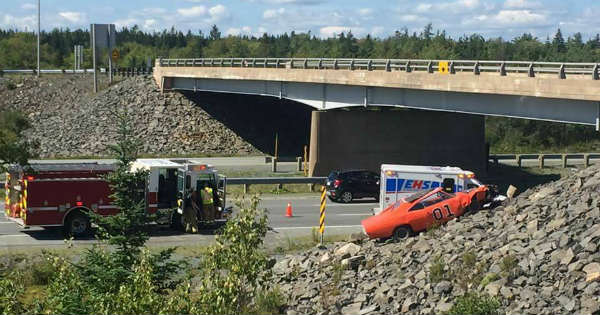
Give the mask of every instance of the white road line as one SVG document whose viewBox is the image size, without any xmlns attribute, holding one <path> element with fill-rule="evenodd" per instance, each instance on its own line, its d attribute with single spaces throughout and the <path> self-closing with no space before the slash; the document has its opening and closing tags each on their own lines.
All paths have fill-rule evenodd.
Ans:
<svg viewBox="0 0 600 315">
<path fill-rule="evenodd" d="M 272 228 L 275 230 L 289 230 L 308 229 L 312 229 L 318 226 L 309 226 L 307 227 L 284 227 Z M 340 226 L 326 226 L 327 229 L 334 228 L 358 228 L 362 226 L 360 225 L 342 225 Z"/>
<path fill-rule="evenodd" d="M 16 223 L 10 222 L 0 222 L 0 224 L 14 224 Z"/>
<path fill-rule="evenodd" d="M 13 234 L 1 235 L 0 233 L 0 238 L 9 237 L 31 237 L 30 235 L 22 234 Z"/>
<path fill-rule="evenodd" d="M 334 214 L 332 215 L 341 216 L 370 216 L 373 214 L 369 213 L 359 213 L 357 214 Z"/>
</svg>

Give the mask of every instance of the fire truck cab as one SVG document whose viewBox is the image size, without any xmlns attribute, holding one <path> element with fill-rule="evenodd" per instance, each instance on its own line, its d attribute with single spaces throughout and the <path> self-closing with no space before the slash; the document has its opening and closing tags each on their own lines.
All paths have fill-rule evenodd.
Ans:
<svg viewBox="0 0 600 315">
<path fill-rule="evenodd" d="M 5 211 L 6 217 L 24 227 L 39 226 L 43 227 L 62 226 L 67 235 L 80 236 L 89 233 L 91 226 L 86 212 L 94 212 L 104 215 L 115 215 L 119 210 L 110 200 L 111 191 L 108 183 L 104 180 L 103 176 L 115 170 L 115 165 L 98 163 L 38 163 L 25 170 L 19 167 L 12 167 L 6 175 L 5 190 Z M 145 198 L 147 212 L 154 213 L 160 210 L 166 220 L 157 224 L 167 223 L 176 228 L 181 228 L 183 210 L 188 205 L 190 192 L 206 185 L 213 188 L 217 219 L 221 221 L 226 220 L 231 212 L 231 208 L 226 207 L 226 178 L 218 173 L 211 165 L 184 159 L 137 159 L 131 166 L 131 170 L 143 169 L 149 172 L 145 185 Z"/>
</svg>

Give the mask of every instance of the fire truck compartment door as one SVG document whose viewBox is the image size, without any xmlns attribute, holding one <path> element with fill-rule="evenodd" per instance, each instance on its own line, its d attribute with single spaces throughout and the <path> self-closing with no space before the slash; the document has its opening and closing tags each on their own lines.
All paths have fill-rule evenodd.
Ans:
<svg viewBox="0 0 600 315">
<path fill-rule="evenodd" d="M 218 188 L 217 193 L 218 191 L 219 198 L 221 198 L 221 202 L 220 204 L 223 210 L 227 208 L 226 203 L 226 199 L 227 181 L 227 177 L 223 175 L 219 174 L 218 177 Z"/>
<path fill-rule="evenodd" d="M 187 172 L 183 169 L 178 169 L 177 174 L 177 209 L 178 213 L 183 214 L 183 210 L 185 209 L 186 191 L 187 190 L 186 183 L 186 176 Z"/>
</svg>

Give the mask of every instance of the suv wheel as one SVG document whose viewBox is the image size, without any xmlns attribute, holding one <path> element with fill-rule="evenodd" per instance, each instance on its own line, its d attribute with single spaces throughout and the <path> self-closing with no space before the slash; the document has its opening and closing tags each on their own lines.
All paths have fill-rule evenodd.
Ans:
<svg viewBox="0 0 600 315">
<path fill-rule="evenodd" d="M 340 199 L 341 201 L 345 203 L 349 203 L 353 200 L 353 196 L 351 192 L 347 191 L 345 191 L 341 194 Z"/>
</svg>

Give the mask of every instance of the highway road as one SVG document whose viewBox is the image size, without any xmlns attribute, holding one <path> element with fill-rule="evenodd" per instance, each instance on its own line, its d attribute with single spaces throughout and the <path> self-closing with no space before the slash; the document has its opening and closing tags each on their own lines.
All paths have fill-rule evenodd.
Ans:
<svg viewBox="0 0 600 315">
<path fill-rule="evenodd" d="M 268 211 L 269 224 L 273 231 L 268 232 L 266 243 L 271 244 L 286 244 L 289 237 L 310 236 L 313 227 L 318 226 L 319 214 L 319 194 L 287 194 L 285 195 L 263 195 L 260 206 Z M 35 227 L 23 229 L 0 214 L 0 248 L 48 247 L 53 248 L 66 247 L 64 240 L 60 229 L 46 229 Z M 326 235 L 348 235 L 361 231 L 360 221 L 371 215 L 371 209 L 378 205 L 370 199 L 363 199 L 350 204 L 338 204 L 327 200 L 326 225 Z M 153 230 L 149 244 L 153 246 L 160 246 L 205 245 L 214 241 L 214 231 L 205 231 L 201 234 L 184 234 L 158 227 Z M 92 238 L 81 240 L 74 240 L 73 245 L 88 245 L 97 241 Z M 290 218 L 285 216 L 286 208 L 288 201 L 292 206 L 294 216 Z M 4 209 L 4 204 L 0 202 L 0 209 Z"/>
</svg>

